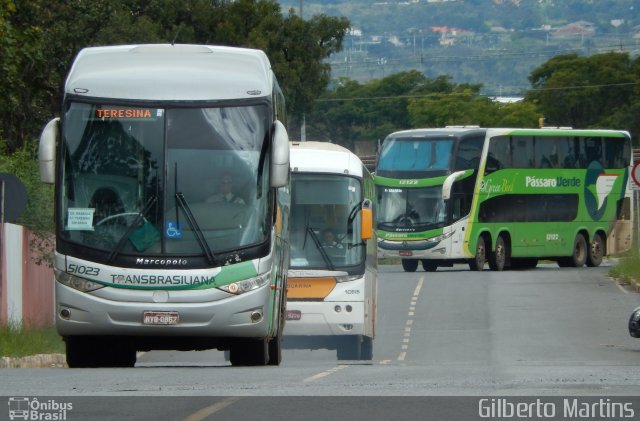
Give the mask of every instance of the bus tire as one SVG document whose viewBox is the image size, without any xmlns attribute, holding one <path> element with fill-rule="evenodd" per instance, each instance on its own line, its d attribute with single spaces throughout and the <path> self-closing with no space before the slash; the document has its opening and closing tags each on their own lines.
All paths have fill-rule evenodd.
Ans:
<svg viewBox="0 0 640 421">
<path fill-rule="evenodd" d="M 470 269 L 473 271 L 483 271 L 486 258 L 486 254 L 485 241 L 483 236 L 479 236 L 476 245 L 476 249 L 474 258 L 469 262 Z"/>
<path fill-rule="evenodd" d="M 134 367 L 136 360 L 136 350 L 126 341 L 117 337 L 87 336 L 69 336 L 65 338 L 66 350 L 66 361 L 69 368 L 86 368 L 109 367 Z"/>
<path fill-rule="evenodd" d="M 437 271 L 438 266 L 436 262 L 432 260 L 426 259 L 422 259 L 421 262 L 424 271 L 429 272 L 433 272 Z"/>
<path fill-rule="evenodd" d="M 599 266 L 602 262 L 605 251 L 605 243 L 603 238 L 600 233 L 596 233 L 590 243 L 589 248 L 589 252 L 587 256 L 586 264 L 590 267 L 595 267 Z"/>
<path fill-rule="evenodd" d="M 338 337 L 338 342 L 336 351 L 336 355 L 338 360 L 360 360 L 362 353 L 362 335 L 350 335 L 346 336 Z"/>
<path fill-rule="evenodd" d="M 266 339 L 239 339 L 234 341 L 230 348 L 230 361 L 233 366 L 260 366 L 267 365 L 269 361 L 268 342 Z"/>
<path fill-rule="evenodd" d="M 268 344 L 268 354 L 269 358 L 268 365 L 275 366 L 279 366 L 282 360 L 282 337 L 281 333 L 278 333 L 277 336 L 271 339 Z"/>
<path fill-rule="evenodd" d="M 369 360 L 369 361 L 373 359 L 373 338 L 366 336 L 362 336 L 361 351 L 360 359 L 363 360 Z"/>
<path fill-rule="evenodd" d="M 507 258 L 507 247 L 502 235 L 498 237 L 496 241 L 495 248 L 489 255 L 489 266 L 491 270 L 496 271 L 503 271 Z"/>
<path fill-rule="evenodd" d="M 417 270 L 418 264 L 418 260 L 414 259 L 402 259 L 402 266 L 405 272 L 414 272 Z"/>
<path fill-rule="evenodd" d="M 587 260 L 588 250 L 587 243 L 584 237 L 581 233 L 578 233 L 574 239 L 573 252 L 571 256 L 558 259 L 558 265 L 561 267 L 583 267 Z"/>
<path fill-rule="evenodd" d="M 69 368 L 81 368 L 94 367 L 91 349 L 91 345 L 87 337 L 75 336 L 68 336 L 64 338 L 66 349 L 66 362 Z"/>
</svg>

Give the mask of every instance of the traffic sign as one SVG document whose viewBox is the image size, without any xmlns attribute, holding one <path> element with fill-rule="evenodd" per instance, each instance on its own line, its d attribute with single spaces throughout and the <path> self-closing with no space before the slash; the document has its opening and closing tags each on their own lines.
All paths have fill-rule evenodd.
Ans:
<svg viewBox="0 0 640 421">
<path fill-rule="evenodd" d="M 640 187 L 640 161 L 636 161 L 632 169 L 632 178 L 634 182 L 637 187 Z"/>
<path fill-rule="evenodd" d="M 0 173 L 0 222 L 13 222 L 22 215 L 26 207 L 27 201 L 27 194 L 24 184 L 14 175 L 6 173 Z"/>
</svg>

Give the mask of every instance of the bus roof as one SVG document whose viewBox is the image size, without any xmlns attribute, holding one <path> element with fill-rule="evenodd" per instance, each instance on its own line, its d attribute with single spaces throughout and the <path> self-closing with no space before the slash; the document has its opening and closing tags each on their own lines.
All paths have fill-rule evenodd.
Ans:
<svg viewBox="0 0 640 421">
<path fill-rule="evenodd" d="M 356 155 L 347 149 L 339 145 L 328 142 L 306 141 L 304 142 L 290 142 L 290 165 L 293 172 L 310 172 L 327 173 L 346 174 L 362 178 L 364 165 Z"/>
<path fill-rule="evenodd" d="M 486 128 L 481 128 L 477 126 L 451 126 L 453 127 L 435 128 L 422 128 L 405 130 L 394 132 L 388 135 L 387 138 L 417 137 L 434 136 L 443 136 L 475 134 L 485 134 L 487 130 Z"/>
<path fill-rule="evenodd" d="M 514 128 L 496 128 L 488 129 L 488 137 L 499 136 L 517 135 L 520 136 L 565 136 L 569 135 L 573 136 L 592 137 L 599 137 L 603 136 L 612 137 L 629 137 L 629 132 L 618 130 L 586 129 L 558 128 L 548 127 L 543 127 L 538 129 Z"/>
<path fill-rule="evenodd" d="M 181 44 L 144 44 L 85 48 L 79 52 L 68 75 L 65 87 L 65 93 L 90 97 L 135 100 L 199 101 L 212 100 L 243 99 L 269 96 L 273 88 L 273 75 L 269 61 L 265 53 L 259 50 L 229 47 Z"/>
</svg>

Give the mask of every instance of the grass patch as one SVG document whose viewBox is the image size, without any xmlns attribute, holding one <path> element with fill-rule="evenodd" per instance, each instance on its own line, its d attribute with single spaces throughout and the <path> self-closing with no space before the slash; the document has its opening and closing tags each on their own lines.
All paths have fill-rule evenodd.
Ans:
<svg viewBox="0 0 640 421">
<path fill-rule="evenodd" d="M 57 353 L 65 353 L 65 347 L 64 342 L 54 327 L 44 328 L 27 328 L 2 325 L 0 328 L 0 356 L 9 357 L 21 357 L 29 355 Z"/>
<path fill-rule="evenodd" d="M 629 284 L 635 283 L 636 285 L 640 284 L 640 255 L 637 249 L 621 255 L 620 256 L 617 264 L 610 269 L 609 274 L 612 277 Z"/>
</svg>

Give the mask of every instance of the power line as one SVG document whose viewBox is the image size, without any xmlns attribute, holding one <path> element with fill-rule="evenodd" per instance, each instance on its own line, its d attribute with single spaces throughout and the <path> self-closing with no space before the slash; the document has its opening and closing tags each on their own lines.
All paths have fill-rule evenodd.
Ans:
<svg viewBox="0 0 640 421">
<path fill-rule="evenodd" d="M 315 101 L 318 102 L 335 102 L 358 101 L 383 100 L 396 99 L 412 99 L 431 98 L 456 96 L 467 97 L 471 95 L 469 93 L 455 92 L 450 93 L 432 93 L 417 95 L 406 95 L 384 96 L 358 97 L 328 98 L 320 98 Z M 563 90 L 588 89 L 597 88 L 640 85 L 640 82 L 626 82 L 622 83 L 602 84 L 569 86 L 563 87 L 541 88 L 529 88 L 526 90 L 540 92 L 546 91 Z M 497 96 L 495 95 L 485 94 L 481 96 Z"/>
</svg>

